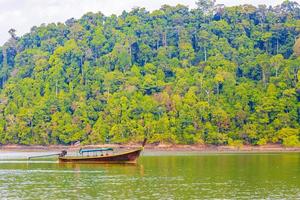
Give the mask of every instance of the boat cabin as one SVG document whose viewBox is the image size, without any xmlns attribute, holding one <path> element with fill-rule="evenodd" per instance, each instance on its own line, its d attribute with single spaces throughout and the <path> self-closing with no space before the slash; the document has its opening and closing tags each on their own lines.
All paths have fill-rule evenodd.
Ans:
<svg viewBox="0 0 300 200">
<path fill-rule="evenodd" d="M 96 148 L 94 149 L 81 149 L 79 150 L 79 154 L 83 156 L 91 156 L 89 155 L 96 156 L 102 156 L 107 155 L 105 156 L 112 154 L 112 152 L 115 150 L 112 148 Z"/>
</svg>

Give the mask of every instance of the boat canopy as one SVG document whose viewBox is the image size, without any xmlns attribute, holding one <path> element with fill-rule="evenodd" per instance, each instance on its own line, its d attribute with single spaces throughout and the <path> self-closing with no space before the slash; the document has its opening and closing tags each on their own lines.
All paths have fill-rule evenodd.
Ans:
<svg viewBox="0 0 300 200">
<path fill-rule="evenodd" d="M 80 154 L 84 153 L 95 152 L 110 151 L 113 151 L 113 148 L 96 148 L 94 149 L 80 149 L 79 152 Z"/>
</svg>

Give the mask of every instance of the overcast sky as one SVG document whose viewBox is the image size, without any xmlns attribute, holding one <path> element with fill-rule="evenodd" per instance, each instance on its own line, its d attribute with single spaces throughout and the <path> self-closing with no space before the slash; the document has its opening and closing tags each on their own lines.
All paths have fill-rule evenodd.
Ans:
<svg viewBox="0 0 300 200">
<path fill-rule="evenodd" d="M 63 22 L 72 17 L 79 18 L 85 13 L 90 11 L 95 12 L 100 11 L 106 15 L 119 14 L 124 10 L 130 10 L 134 7 L 144 7 L 148 10 L 152 10 L 160 8 L 161 5 L 166 4 L 172 5 L 181 4 L 189 6 L 189 8 L 195 7 L 195 0 L 0 0 L 0 46 L 9 38 L 8 29 L 13 28 L 17 29 L 17 35 L 20 36 L 25 33 L 29 32 L 30 28 L 35 25 L 39 25 L 42 23 Z M 233 5 L 248 4 L 258 5 L 259 4 L 276 5 L 280 4 L 283 0 L 217 0 L 217 4 Z M 300 0 L 295 0 L 299 2 Z"/>
</svg>

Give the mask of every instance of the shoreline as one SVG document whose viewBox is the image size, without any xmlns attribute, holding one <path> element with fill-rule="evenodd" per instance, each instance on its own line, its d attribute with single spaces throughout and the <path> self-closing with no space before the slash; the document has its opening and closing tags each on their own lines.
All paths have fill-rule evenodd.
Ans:
<svg viewBox="0 0 300 200">
<path fill-rule="evenodd" d="M 145 151 L 151 151 L 156 152 L 154 151 L 169 152 L 182 152 L 217 153 L 235 153 L 233 152 L 239 153 L 239 152 L 243 153 L 270 152 L 300 152 L 300 147 L 285 147 L 279 144 L 269 144 L 261 146 L 244 145 L 240 147 L 228 146 L 203 145 L 180 145 L 158 144 L 160 145 L 147 144 L 145 147 Z M 67 146 L 63 145 L 50 145 L 46 146 L 40 145 L 0 145 L 0 151 L 35 151 L 58 151 L 63 150 L 72 151 L 76 151 L 81 148 L 93 148 L 110 147 L 118 149 L 129 149 L 138 148 L 142 145 L 138 144 L 129 144 L 125 145 L 115 144 L 103 144 L 101 145 L 87 145 L 77 146 L 71 145 Z"/>
</svg>

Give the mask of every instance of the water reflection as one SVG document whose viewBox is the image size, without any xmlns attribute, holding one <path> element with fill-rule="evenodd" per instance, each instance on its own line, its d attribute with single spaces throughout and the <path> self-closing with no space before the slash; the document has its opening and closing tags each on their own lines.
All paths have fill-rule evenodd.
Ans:
<svg viewBox="0 0 300 200">
<path fill-rule="evenodd" d="M 144 168 L 142 164 L 137 163 L 133 164 L 134 163 L 122 164 L 96 164 L 90 163 L 92 164 L 86 163 L 58 163 L 57 166 L 58 168 L 66 170 L 72 170 L 78 173 L 82 172 L 91 171 L 103 171 L 109 173 L 109 172 L 118 173 L 123 173 L 129 175 L 134 175 L 138 174 L 143 175 L 144 173 Z"/>
<path fill-rule="evenodd" d="M 85 164 L 59 163 L 55 161 L 43 161 L 11 160 L 0 160 L 0 199 L 79 199 L 150 199 L 206 199 L 211 198 L 224 199 L 296 199 L 300 197 L 300 153 L 292 154 L 240 154 L 204 155 L 182 155 L 146 156 L 142 157 L 137 164 Z"/>
</svg>

